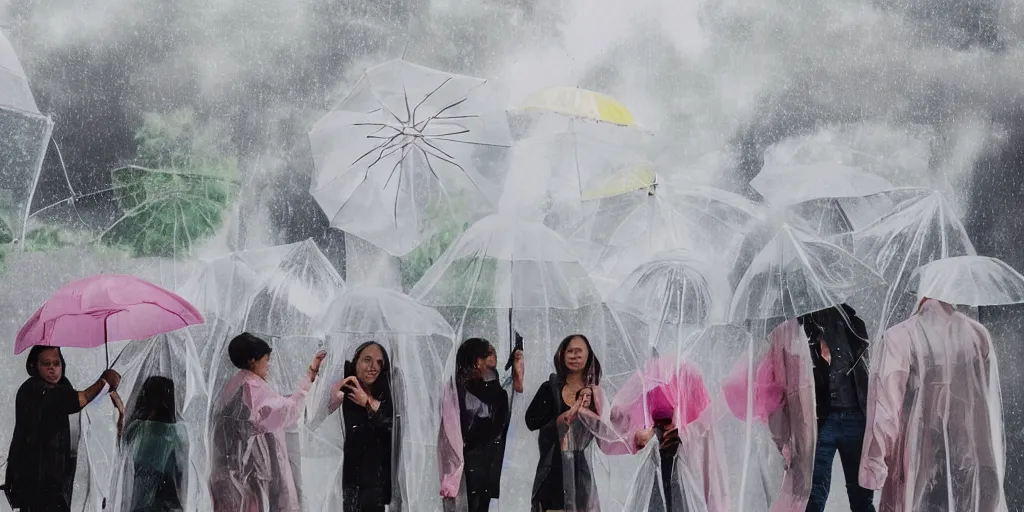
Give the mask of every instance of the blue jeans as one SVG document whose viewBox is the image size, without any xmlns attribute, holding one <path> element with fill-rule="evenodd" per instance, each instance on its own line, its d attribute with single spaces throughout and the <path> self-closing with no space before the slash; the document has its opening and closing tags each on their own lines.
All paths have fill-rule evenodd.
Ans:
<svg viewBox="0 0 1024 512">
<path fill-rule="evenodd" d="M 810 497 L 806 512 L 824 512 L 830 489 L 833 463 L 837 450 L 842 465 L 851 512 L 875 512 L 873 501 L 873 491 L 861 487 L 858 482 L 858 473 L 866 422 L 864 414 L 858 410 L 838 410 L 830 412 L 824 424 L 819 429 L 814 464 L 812 485 Z"/>
</svg>

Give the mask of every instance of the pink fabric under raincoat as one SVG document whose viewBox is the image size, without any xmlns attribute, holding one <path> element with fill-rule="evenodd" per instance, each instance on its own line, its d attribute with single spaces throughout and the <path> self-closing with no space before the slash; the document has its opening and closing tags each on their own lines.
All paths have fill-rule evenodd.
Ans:
<svg viewBox="0 0 1024 512">
<path fill-rule="evenodd" d="M 860 484 L 867 489 L 882 489 L 880 512 L 914 511 L 987 512 L 1007 510 L 1002 487 L 1005 455 L 998 373 L 989 333 L 982 325 L 938 301 L 926 299 L 914 315 L 887 331 L 873 356 L 867 415 L 867 427 L 859 475 Z"/>
<path fill-rule="evenodd" d="M 288 456 L 285 434 L 285 429 L 296 425 L 304 408 L 305 399 L 312 382 L 307 375 L 300 381 L 295 394 L 283 396 L 274 391 L 266 381 L 248 370 L 240 370 L 226 385 L 220 396 L 219 406 L 213 419 L 211 490 L 215 512 L 300 512 L 297 490 Z"/>
<path fill-rule="evenodd" d="M 739 364 L 733 376 L 728 379 L 723 388 L 726 400 L 733 414 L 742 420 L 750 416 L 767 424 L 773 440 L 783 456 L 785 475 L 779 496 L 771 506 L 771 512 L 791 512 L 805 510 L 810 495 L 817 435 L 816 407 L 812 363 L 806 335 L 796 319 L 790 319 L 777 327 L 768 337 L 769 347 L 768 351 L 754 370 L 754 392 L 749 416 L 747 399 L 749 386 L 747 365 Z"/>
<path fill-rule="evenodd" d="M 611 411 L 612 424 L 625 440 L 634 440 L 637 432 L 654 426 L 654 419 L 671 416 L 680 436 L 680 446 L 677 457 L 677 485 L 683 486 L 681 495 L 686 499 L 688 510 L 706 510 L 710 512 L 723 512 L 729 509 L 727 486 L 716 439 L 711 402 L 699 368 L 686 362 L 677 363 L 666 359 L 658 359 L 649 363 L 643 371 L 629 380 L 615 396 Z"/>
</svg>

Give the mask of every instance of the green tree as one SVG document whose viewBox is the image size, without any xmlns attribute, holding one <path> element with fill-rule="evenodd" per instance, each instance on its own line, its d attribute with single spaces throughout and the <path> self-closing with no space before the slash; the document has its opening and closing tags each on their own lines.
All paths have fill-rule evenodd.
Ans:
<svg viewBox="0 0 1024 512">
<path fill-rule="evenodd" d="M 136 132 L 137 151 L 135 163 L 111 171 L 112 185 L 122 215 L 100 235 L 100 240 L 109 245 L 127 250 L 135 256 L 181 257 L 189 255 L 197 243 L 214 234 L 223 223 L 223 216 L 235 193 L 238 175 L 237 160 L 225 149 L 231 146 L 217 126 L 210 124 L 201 127 L 191 109 L 183 109 L 166 114 L 147 114 L 140 129 Z"/>
</svg>

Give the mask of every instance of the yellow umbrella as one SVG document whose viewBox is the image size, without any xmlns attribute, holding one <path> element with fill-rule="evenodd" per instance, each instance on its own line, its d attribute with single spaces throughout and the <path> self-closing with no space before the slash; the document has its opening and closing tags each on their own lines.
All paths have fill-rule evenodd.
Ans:
<svg viewBox="0 0 1024 512">
<path fill-rule="evenodd" d="M 601 93 L 575 87 L 558 86 L 546 88 L 535 92 L 526 98 L 520 107 L 523 110 L 536 110 L 549 111 L 580 118 L 588 119 L 625 126 L 631 126 L 635 125 L 633 116 L 627 107 L 616 99 Z"/>
<path fill-rule="evenodd" d="M 657 177 L 651 164 L 642 163 L 631 166 L 603 180 L 599 183 L 582 191 L 581 198 L 585 201 L 608 198 L 634 191 L 648 189 L 657 184 Z"/>
</svg>

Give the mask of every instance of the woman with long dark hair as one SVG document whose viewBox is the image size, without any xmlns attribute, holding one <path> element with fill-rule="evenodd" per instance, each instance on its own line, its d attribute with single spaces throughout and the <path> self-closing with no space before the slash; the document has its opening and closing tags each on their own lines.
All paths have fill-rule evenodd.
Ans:
<svg viewBox="0 0 1024 512">
<path fill-rule="evenodd" d="M 113 370 L 107 369 L 96 382 L 83 391 L 75 391 L 65 374 L 66 363 L 59 347 L 35 346 L 30 349 L 26 363 L 26 370 L 29 377 L 17 391 L 15 409 L 15 427 L 8 456 L 4 490 L 11 506 L 24 512 L 60 512 L 69 510 L 77 460 L 73 453 L 78 443 L 71 438 L 69 416 L 77 413 L 96 398 L 106 386 L 115 391 L 120 381 L 120 376 Z"/>
<path fill-rule="evenodd" d="M 211 488 L 214 512 L 299 512 L 298 484 L 295 480 L 288 457 L 285 429 L 296 425 L 303 411 L 307 393 L 319 372 L 321 363 L 326 354 L 322 351 L 316 354 L 294 393 L 287 396 L 279 395 L 267 382 L 272 349 L 265 341 L 249 333 L 242 333 L 230 341 L 228 348 L 229 361 L 239 370 L 228 382 L 219 395 L 219 408 L 213 420 Z"/>
<path fill-rule="evenodd" d="M 600 388 L 601 366 L 587 338 L 580 334 L 567 336 L 559 345 L 554 358 L 555 372 L 541 385 L 526 412 L 526 425 L 532 431 L 539 431 L 538 440 L 540 456 L 532 490 L 532 508 L 536 511 L 552 511 L 593 512 L 601 510 L 587 451 L 595 439 L 602 451 L 608 454 L 629 454 L 633 446 L 602 427 L 600 418 L 605 402 Z"/>
<path fill-rule="evenodd" d="M 150 376 L 144 382 L 134 402 L 122 439 L 126 458 L 122 486 L 122 510 L 126 512 L 171 512 L 183 510 L 189 452 L 188 436 L 184 427 L 177 423 L 174 381 L 164 376 Z"/>
<path fill-rule="evenodd" d="M 439 456 L 441 476 L 441 494 L 445 501 L 446 509 L 471 512 L 488 512 L 491 499 L 498 499 L 507 432 L 510 424 L 510 394 L 499 380 L 496 351 L 490 342 L 482 338 L 469 338 L 462 343 L 456 354 L 455 375 L 443 398 Z M 523 365 L 523 350 L 515 350 L 511 358 L 512 376 L 510 384 L 514 393 L 522 393 Z"/>
<path fill-rule="evenodd" d="M 367 341 L 356 348 L 353 359 L 345 363 L 345 377 L 333 386 L 329 413 L 341 407 L 345 432 L 343 451 L 342 483 L 344 512 L 383 512 L 385 506 L 392 502 L 392 452 L 394 413 L 391 389 L 391 364 L 384 347 L 373 341 Z"/>
</svg>

